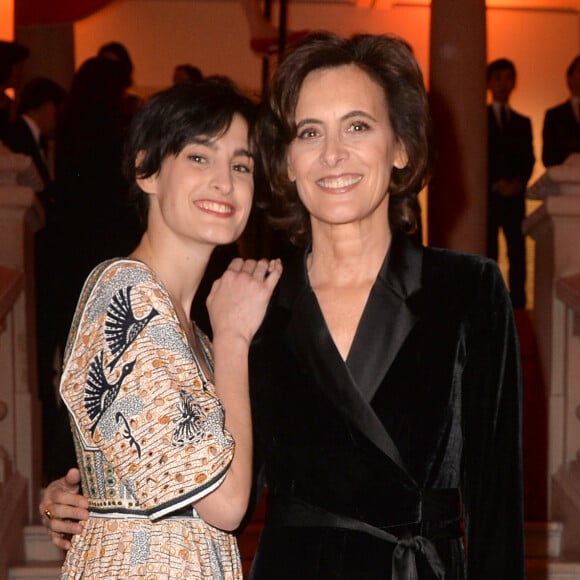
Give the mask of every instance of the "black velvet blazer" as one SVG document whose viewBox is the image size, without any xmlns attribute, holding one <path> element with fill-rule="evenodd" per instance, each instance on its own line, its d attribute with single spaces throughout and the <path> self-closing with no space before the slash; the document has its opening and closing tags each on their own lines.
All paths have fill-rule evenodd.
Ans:
<svg viewBox="0 0 580 580">
<path fill-rule="evenodd" d="M 421 248 L 402 237 L 395 237 L 368 300 L 346 362 L 335 347 L 306 274 L 304 255 L 286 269 L 250 352 L 251 392 L 256 463 L 268 488 L 267 515 L 251 574 L 252 579 L 327 579 L 366 580 L 390 578 L 512 580 L 523 579 L 523 529 L 521 475 L 521 391 L 519 351 L 509 298 L 496 264 L 486 258 L 437 249 Z M 411 551 L 416 577 L 407 568 Z"/>
</svg>

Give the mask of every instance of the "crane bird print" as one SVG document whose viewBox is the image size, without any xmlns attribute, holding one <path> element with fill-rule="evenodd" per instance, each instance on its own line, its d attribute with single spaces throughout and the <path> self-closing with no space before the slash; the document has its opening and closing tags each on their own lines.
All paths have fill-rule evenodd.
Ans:
<svg viewBox="0 0 580 580">
<path fill-rule="evenodd" d="M 90 419 L 93 421 L 89 431 L 93 437 L 97 425 L 105 412 L 114 402 L 119 392 L 121 385 L 124 380 L 131 372 L 135 364 L 134 360 L 123 365 L 121 372 L 117 380 L 113 383 L 108 382 L 103 369 L 103 353 L 102 351 L 95 356 L 90 365 L 88 377 L 85 389 L 84 402 L 85 408 Z"/>
<path fill-rule="evenodd" d="M 153 306 L 147 315 L 139 319 L 136 318 L 133 312 L 131 302 L 131 295 L 132 285 L 119 290 L 113 297 L 107 311 L 105 326 L 105 337 L 113 358 L 107 365 L 107 370 L 112 370 L 117 362 L 125 351 L 138 335 L 153 318 L 159 314 L 159 313 Z"/>
</svg>

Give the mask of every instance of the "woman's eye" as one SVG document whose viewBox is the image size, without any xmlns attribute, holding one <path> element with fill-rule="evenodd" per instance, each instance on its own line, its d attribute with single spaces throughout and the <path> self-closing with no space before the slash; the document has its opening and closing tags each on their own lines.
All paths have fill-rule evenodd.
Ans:
<svg viewBox="0 0 580 580">
<path fill-rule="evenodd" d="M 356 132 L 361 132 L 369 129 L 370 127 L 368 123 L 360 121 L 356 121 L 351 124 L 350 129 L 351 131 Z"/>
<path fill-rule="evenodd" d="M 204 163 L 206 160 L 207 159 L 203 156 L 198 154 L 191 154 L 187 157 L 191 160 L 196 163 Z"/>
<path fill-rule="evenodd" d="M 241 163 L 239 163 L 233 165 L 233 170 L 237 172 L 244 173 L 253 173 L 253 169 L 250 165 Z"/>
<path fill-rule="evenodd" d="M 297 138 L 300 139 L 307 139 L 315 137 L 318 135 L 318 131 L 314 128 L 312 127 L 308 127 L 303 129 L 297 134 Z"/>
</svg>

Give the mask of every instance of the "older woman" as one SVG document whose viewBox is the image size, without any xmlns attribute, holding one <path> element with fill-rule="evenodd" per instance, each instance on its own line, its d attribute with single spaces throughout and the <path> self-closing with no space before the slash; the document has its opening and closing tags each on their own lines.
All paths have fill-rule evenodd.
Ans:
<svg viewBox="0 0 580 580">
<path fill-rule="evenodd" d="M 251 579 L 460 579 L 511 580 L 523 577 L 520 423 L 520 382 L 518 350 L 509 298 L 496 265 L 485 258 L 414 245 L 406 236 L 416 228 L 416 195 L 425 181 L 428 164 L 428 109 L 421 74 L 409 48 L 399 40 L 383 36 L 357 36 L 347 41 L 330 34 L 317 34 L 296 47 L 275 72 L 267 114 L 259 126 L 260 143 L 273 189 L 273 211 L 292 239 L 308 242 L 305 251 L 294 264 L 288 264 L 250 352 L 251 395 L 255 450 L 268 490 L 267 515 L 253 567 Z"/>
<path fill-rule="evenodd" d="M 274 75 L 269 104 L 257 130 L 273 191 L 272 208 L 276 223 L 305 248 L 294 263 L 288 262 L 250 351 L 250 374 L 255 463 L 268 490 L 267 514 L 251 574 L 252 579 L 350 580 L 421 579 L 517 580 L 523 578 L 519 352 L 509 298 L 496 264 L 486 258 L 418 246 L 409 239 L 417 226 L 416 195 L 427 179 L 429 126 L 427 100 L 419 69 L 406 43 L 392 37 L 363 35 L 346 40 L 326 33 L 311 35 L 287 56 Z M 50 497 L 59 501 L 59 513 L 79 517 L 79 497 L 71 497 L 61 481 Z"/>
</svg>

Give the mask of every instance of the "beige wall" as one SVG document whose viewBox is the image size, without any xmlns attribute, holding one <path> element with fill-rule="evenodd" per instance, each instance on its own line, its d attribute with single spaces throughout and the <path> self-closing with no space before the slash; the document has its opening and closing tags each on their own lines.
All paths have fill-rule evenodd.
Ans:
<svg viewBox="0 0 580 580">
<path fill-rule="evenodd" d="M 261 59 L 249 49 L 249 32 L 240 3 L 227 0 L 194 1 L 170 0 L 120 0 L 100 13 L 75 24 L 77 64 L 94 54 L 102 42 L 114 39 L 124 42 L 133 56 L 136 68 L 135 81 L 141 91 L 146 92 L 170 83 L 173 65 L 182 62 L 190 62 L 200 67 L 205 74 L 224 73 L 246 88 L 259 92 L 261 80 Z M 395 32 L 412 42 L 422 66 L 427 67 L 429 11 L 426 7 L 382 9 L 357 8 L 347 3 L 297 3 L 290 4 L 288 15 L 290 28 L 329 29 L 342 34 L 357 32 Z"/>
<path fill-rule="evenodd" d="M 246 89 L 260 93 L 261 61 L 249 48 L 249 33 L 240 3 L 227 0 L 119 0 L 99 13 L 75 24 L 75 58 L 77 65 L 94 54 L 100 45 L 111 40 L 118 40 L 126 44 L 135 60 L 135 89 L 145 95 L 170 83 L 173 66 L 178 63 L 190 62 L 200 67 L 205 74 L 226 74 Z M 488 5 L 488 57 L 492 59 L 504 56 L 513 60 L 518 70 L 518 85 L 512 99 L 513 107 L 532 118 L 536 151 L 539 160 L 541 144 L 541 130 L 545 109 L 565 99 L 567 94 L 564 76 L 565 68 L 580 49 L 578 1 L 568 0 L 512 0 L 508 2 L 489 0 Z M 364 32 L 397 34 L 411 43 L 428 79 L 429 9 L 424 2 L 399 2 L 392 0 L 377 0 L 373 7 L 336 2 L 290 2 L 288 16 L 290 28 L 329 29 L 342 34 Z M 544 169 L 539 161 L 536 166 L 535 176 L 539 176 Z"/>
<path fill-rule="evenodd" d="M 517 87 L 512 96 L 511 103 L 516 110 L 531 117 L 537 161 L 533 178 L 538 177 L 544 170 L 541 160 L 541 134 L 544 115 L 546 109 L 565 100 L 569 96 L 565 79 L 565 70 L 573 59 L 580 51 L 580 42 L 579 29 L 580 18 L 577 10 L 568 10 L 555 8 L 549 9 L 526 10 L 488 9 L 488 60 L 506 56 L 515 62 L 518 73 Z M 554 0 L 550 2 L 546 0 L 543 6 L 565 4 Z"/>
</svg>

